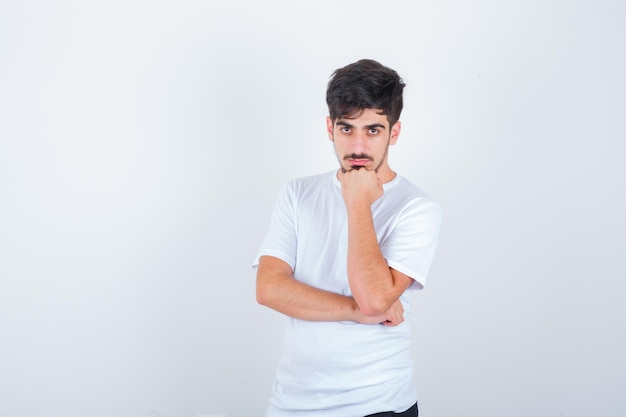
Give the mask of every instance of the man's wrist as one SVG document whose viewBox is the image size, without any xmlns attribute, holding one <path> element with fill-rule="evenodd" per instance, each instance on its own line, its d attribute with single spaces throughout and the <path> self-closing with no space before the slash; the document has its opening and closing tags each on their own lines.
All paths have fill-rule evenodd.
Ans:
<svg viewBox="0 0 626 417">
<path fill-rule="evenodd" d="M 371 217 L 371 206 L 365 199 L 360 201 L 349 202 L 351 203 L 346 202 L 346 207 L 348 218 L 356 216 L 359 217 L 364 216 Z"/>
<path fill-rule="evenodd" d="M 360 322 L 362 321 L 363 317 L 363 316 L 357 303 L 353 296 L 347 296 L 348 304 L 348 309 L 349 321 Z"/>
</svg>

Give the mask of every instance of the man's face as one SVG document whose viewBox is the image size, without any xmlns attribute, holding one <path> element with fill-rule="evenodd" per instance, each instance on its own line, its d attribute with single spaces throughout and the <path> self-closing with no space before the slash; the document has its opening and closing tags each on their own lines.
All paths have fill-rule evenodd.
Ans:
<svg viewBox="0 0 626 417">
<path fill-rule="evenodd" d="M 350 118 L 338 118 L 334 122 L 327 116 L 327 129 L 330 139 L 333 143 L 341 168 L 344 172 L 349 170 L 363 168 L 376 171 L 381 179 L 390 180 L 394 175 L 387 163 L 388 149 L 389 145 L 395 144 L 400 132 L 400 122 L 396 122 L 393 126 L 390 126 L 386 115 L 380 115 L 378 109 L 366 109 Z"/>
</svg>

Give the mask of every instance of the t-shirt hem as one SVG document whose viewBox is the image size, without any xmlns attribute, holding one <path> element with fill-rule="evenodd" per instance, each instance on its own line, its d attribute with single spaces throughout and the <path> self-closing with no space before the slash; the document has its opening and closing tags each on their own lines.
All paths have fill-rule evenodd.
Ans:
<svg viewBox="0 0 626 417">
<path fill-rule="evenodd" d="M 253 262 L 252 267 L 254 268 L 258 267 L 259 261 L 262 256 L 272 256 L 280 259 L 290 265 L 293 270 L 295 267 L 295 259 L 281 251 L 277 250 L 270 249 L 266 249 L 259 252 L 257 256 Z"/>
</svg>

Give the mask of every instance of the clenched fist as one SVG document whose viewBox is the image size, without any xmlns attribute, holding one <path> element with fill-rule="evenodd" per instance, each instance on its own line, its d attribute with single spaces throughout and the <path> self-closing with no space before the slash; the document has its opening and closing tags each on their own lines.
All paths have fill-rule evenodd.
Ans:
<svg viewBox="0 0 626 417">
<path fill-rule="evenodd" d="M 338 178 L 341 184 L 343 198 L 347 208 L 357 207 L 363 205 L 369 208 L 376 200 L 382 196 L 384 192 L 382 182 L 377 176 L 375 171 L 362 168 L 360 169 L 354 169 L 344 172 L 340 170 Z"/>
</svg>

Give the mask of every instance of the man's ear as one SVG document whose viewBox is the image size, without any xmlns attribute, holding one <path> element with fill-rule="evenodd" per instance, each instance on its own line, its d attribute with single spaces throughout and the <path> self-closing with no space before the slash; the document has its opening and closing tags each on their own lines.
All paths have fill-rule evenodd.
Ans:
<svg viewBox="0 0 626 417">
<path fill-rule="evenodd" d="M 326 128 L 329 138 L 330 141 L 334 141 L 334 137 L 333 132 L 334 125 L 333 121 L 330 116 L 327 116 L 326 119 Z"/>
<path fill-rule="evenodd" d="M 401 122 L 397 120 L 391 128 L 390 135 L 390 145 L 395 145 L 400 134 L 401 130 Z"/>
</svg>

